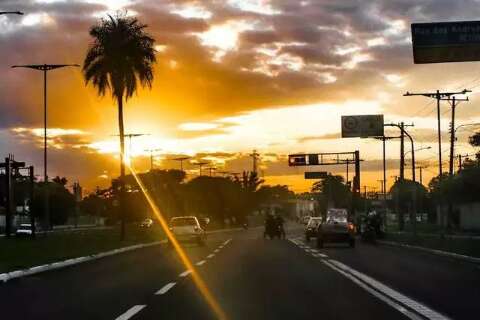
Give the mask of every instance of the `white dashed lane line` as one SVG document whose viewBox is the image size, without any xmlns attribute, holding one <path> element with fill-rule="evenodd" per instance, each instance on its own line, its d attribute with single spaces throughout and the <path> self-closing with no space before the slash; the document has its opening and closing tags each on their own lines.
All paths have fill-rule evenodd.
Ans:
<svg viewBox="0 0 480 320">
<path fill-rule="evenodd" d="M 215 255 L 216 254 L 210 254 L 206 257 L 209 259 L 213 258 Z"/>
<path fill-rule="evenodd" d="M 192 273 L 192 272 L 191 270 L 187 270 L 185 271 L 180 274 L 179 273 L 179 277 L 185 277 Z"/>
<path fill-rule="evenodd" d="M 167 284 L 166 285 L 156 292 L 155 295 L 162 295 L 166 293 L 177 284 L 174 282 L 172 282 Z"/>
<path fill-rule="evenodd" d="M 146 305 L 136 305 L 134 306 L 128 310 L 123 314 L 116 318 L 116 320 L 125 320 L 129 319 L 146 307 Z"/>
<path fill-rule="evenodd" d="M 215 249 L 214 252 L 217 253 L 221 250 L 218 249 Z"/>
<path fill-rule="evenodd" d="M 195 264 L 198 266 L 200 266 L 206 263 L 206 260 L 203 260 L 198 262 Z"/>
</svg>

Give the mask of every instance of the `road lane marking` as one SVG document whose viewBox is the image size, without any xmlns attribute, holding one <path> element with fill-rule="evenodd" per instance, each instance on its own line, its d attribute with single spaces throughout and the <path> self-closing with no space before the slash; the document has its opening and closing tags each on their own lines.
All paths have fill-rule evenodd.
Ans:
<svg viewBox="0 0 480 320">
<path fill-rule="evenodd" d="M 116 318 L 116 320 L 125 320 L 129 319 L 146 307 L 146 305 L 136 305 L 134 306 L 128 310 L 123 314 Z"/>
<path fill-rule="evenodd" d="M 449 320 L 449 318 L 435 311 L 419 302 L 412 299 L 391 288 L 376 280 L 338 261 L 330 259 L 328 263 L 334 266 L 339 269 L 343 272 L 348 274 L 374 289 L 379 293 L 382 294 L 388 298 L 413 310 L 420 315 L 428 319 L 435 320 Z"/>
<path fill-rule="evenodd" d="M 232 239 L 229 239 L 227 240 L 222 244 L 226 245 L 231 242 Z"/>
<path fill-rule="evenodd" d="M 155 295 L 162 295 L 166 293 L 177 284 L 174 282 L 172 282 L 167 284 L 166 285 L 156 292 Z"/>
<path fill-rule="evenodd" d="M 198 266 L 200 266 L 206 263 L 206 260 L 203 260 L 198 262 L 195 264 Z"/>
<path fill-rule="evenodd" d="M 206 257 L 209 259 L 213 258 L 215 255 L 216 254 L 210 254 Z"/>
<path fill-rule="evenodd" d="M 214 252 L 217 253 L 221 250 L 218 249 L 215 249 Z"/>
<path fill-rule="evenodd" d="M 187 270 L 185 271 L 178 276 L 181 277 L 185 277 L 191 273 L 193 272 L 191 270 Z"/>
<path fill-rule="evenodd" d="M 223 249 L 223 247 L 225 246 L 221 245 L 217 248 L 222 249 Z"/>
<path fill-rule="evenodd" d="M 332 264 L 326 260 L 322 260 L 322 264 L 323 263 L 332 269 L 338 272 L 344 276 L 349 279 L 362 288 L 377 298 L 381 300 L 406 316 L 410 319 L 415 320 L 421 320 L 423 319 L 392 300 L 360 281 L 353 276 L 343 271 Z"/>
<path fill-rule="evenodd" d="M 328 258 L 328 256 L 324 254 L 318 253 L 313 253 L 312 255 L 315 257 Z"/>
</svg>

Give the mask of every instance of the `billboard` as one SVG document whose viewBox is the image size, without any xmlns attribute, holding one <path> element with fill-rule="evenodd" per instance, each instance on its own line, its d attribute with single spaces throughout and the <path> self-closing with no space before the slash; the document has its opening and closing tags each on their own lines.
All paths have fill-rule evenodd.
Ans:
<svg viewBox="0 0 480 320">
<path fill-rule="evenodd" d="M 480 21 L 463 21 L 461 22 L 418 23 L 411 24 L 414 64 L 472 61 L 476 61 L 480 60 Z"/>
<path fill-rule="evenodd" d="M 342 138 L 363 137 L 376 137 L 384 135 L 384 120 L 383 115 L 352 115 L 348 116 L 341 116 L 342 132 Z"/>
</svg>

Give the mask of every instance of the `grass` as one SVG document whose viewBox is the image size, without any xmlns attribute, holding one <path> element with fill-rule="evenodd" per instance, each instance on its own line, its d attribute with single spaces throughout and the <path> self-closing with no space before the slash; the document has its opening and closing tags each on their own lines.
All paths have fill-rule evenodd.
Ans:
<svg viewBox="0 0 480 320">
<path fill-rule="evenodd" d="M 99 230 L 88 230 L 52 233 L 45 236 L 41 234 L 35 239 L 13 237 L 9 239 L 5 238 L 0 238 L 0 273 L 27 268 L 34 266 L 102 252 L 122 247 L 143 243 L 147 243 L 157 241 L 163 239 L 164 235 L 160 227 L 156 226 L 149 229 L 145 229 L 132 225 L 127 226 L 126 240 L 122 241 L 119 240 L 119 228 L 117 227 L 111 229 Z"/>
<path fill-rule="evenodd" d="M 439 235 L 434 237 L 418 235 L 415 237 L 410 233 L 397 234 L 395 233 L 387 233 L 385 240 L 398 242 L 400 243 L 423 247 L 460 254 L 477 257 L 480 257 L 480 240 L 476 239 L 461 239 L 443 238 Z"/>
</svg>

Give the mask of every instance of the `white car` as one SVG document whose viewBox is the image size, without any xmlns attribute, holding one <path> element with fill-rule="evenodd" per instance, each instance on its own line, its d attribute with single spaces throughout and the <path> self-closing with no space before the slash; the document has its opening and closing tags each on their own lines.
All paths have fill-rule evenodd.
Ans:
<svg viewBox="0 0 480 320">
<path fill-rule="evenodd" d="M 181 217 L 173 217 L 170 222 L 169 227 L 170 231 L 174 236 L 177 241 L 182 242 L 195 242 L 198 244 L 203 246 L 205 244 L 206 236 L 206 232 L 201 226 L 198 219 L 194 216 L 183 216 Z"/>
<path fill-rule="evenodd" d="M 311 217 L 305 228 L 305 237 L 307 242 L 310 241 L 310 238 L 315 237 L 316 237 L 317 229 L 317 228 L 322 222 L 322 217 Z"/>
<path fill-rule="evenodd" d="M 32 231 L 32 225 L 30 224 L 20 224 L 16 231 L 16 236 L 31 236 L 33 232 Z"/>
</svg>

